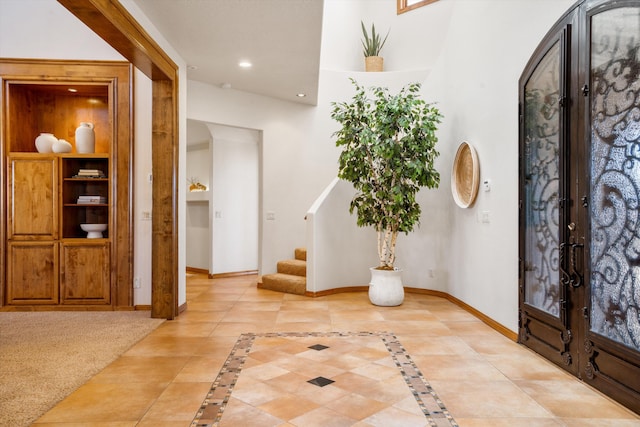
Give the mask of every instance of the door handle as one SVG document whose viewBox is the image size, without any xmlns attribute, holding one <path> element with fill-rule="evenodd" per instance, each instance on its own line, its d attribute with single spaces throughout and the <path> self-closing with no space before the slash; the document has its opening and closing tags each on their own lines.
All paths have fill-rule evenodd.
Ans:
<svg viewBox="0 0 640 427">
<path fill-rule="evenodd" d="M 569 283 L 573 288 L 577 288 L 581 286 L 583 281 L 583 277 L 580 273 L 581 269 L 578 265 L 578 258 L 576 253 L 578 248 L 583 248 L 585 244 L 581 244 L 573 242 L 569 244 L 570 252 L 569 260 L 570 268 L 570 279 Z"/>
</svg>

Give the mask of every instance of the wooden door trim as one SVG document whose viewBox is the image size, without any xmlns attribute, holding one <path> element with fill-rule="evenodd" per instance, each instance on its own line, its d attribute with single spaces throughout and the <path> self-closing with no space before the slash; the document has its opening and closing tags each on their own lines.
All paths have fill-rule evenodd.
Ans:
<svg viewBox="0 0 640 427">
<path fill-rule="evenodd" d="M 153 99 L 152 104 L 152 171 L 154 178 L 152 186 L 153 196 L 152 239 L 152 299 L 151 316 L 157 318 L 174 319 L 178 312 L 178 188 L 177 184 L 178 158 L 178 67 L 124 7 L 116 0 L 57 0 L 67 9 L 152 80 Z"/>
<path fill-rule="evenodd" d="M 152 80 L 173 80 L 178 67 L 136 20 L 117 0 L 57 0 L 67 9 L 116 50 L 126 58 Z"/>
</svg>

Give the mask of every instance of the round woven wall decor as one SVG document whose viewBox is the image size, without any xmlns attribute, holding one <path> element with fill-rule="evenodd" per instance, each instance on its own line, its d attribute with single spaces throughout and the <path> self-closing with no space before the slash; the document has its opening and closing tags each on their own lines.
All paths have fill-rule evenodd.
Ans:
<svg viewBox="0 0 640 427">
<path fill-rule="evenodd" d="M 470 144 L 465 141 L 459 147 L 455 157 L 451 174 L 451 184 L 453 197 L 457 205 L 463 208 L 468 208 L 475 202 L 479 187 L 480 172 L 478 159 L 476 151 Z"/>
</svg>

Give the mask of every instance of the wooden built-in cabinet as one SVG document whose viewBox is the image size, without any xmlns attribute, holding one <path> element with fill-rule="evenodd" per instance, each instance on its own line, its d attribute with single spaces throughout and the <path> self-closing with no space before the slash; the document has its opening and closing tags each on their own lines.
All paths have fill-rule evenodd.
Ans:
<svg viewBox="0 0 640 427">
<path fill-rule="evenodd" d="M 7 166 L 9 181 L 7 196 L 8 213 L 7 218 L 8 225 L 7 230 L 9 240 L 23 239 L 28 240 L 38 240 L 42 239 L 53 240 L 58 239 L 58 176 L 57 157 L 49 155 L 27 154 L 18 153 L 9 157 Z"/>
<path fill-rule="evenodd" d="M 64 304 L 110 304 L 110 262 L 109 255 L 110 251 L 108 242 L 95 242 L 86 240 L 84 241 L 77 240 L 73 241 L 64 240 L 61 244 L 60 265 L 60 301 Z"/>
<path fill-rule="evenodd" d="M 132 309 L 132 217 L 129 185 L 131 173 L 131 67 L 128 63 L 107 61 L 91 62 L 14 60 L 0 59 L 0 76 L 2 83 L 2 186 L 5 190 L 1 201 L 3 256 L 1 262 L 0 307 L 7 310 L 50 309 Z M 74 146 L 71 153 L 37 153 L 34 139 L 42 132 L 52 133 L 58 138 L 67 140 Z M 96 139 L 96 153 L 77 153 L 75 149 L 75 130 L 82 121 L 94 123 Z M 81 224 L 108 224 L 101 238 L 87 238 L 87 232 L 81 229 Z M 94 169 L 102 172 L 99 177 L 79 175 L 80 169 Z M 79 196 L 94 196 L 99 199 L 85 203 Z"/>
<path fill-rule="evenodd" d="M 7 304 L 16 305 L 30 305 L 34 304 L 41 305 L 59 304 L 59 254 L 57 241 L 17 241 L 7 242 L 7 286 L 6 290 Z"/>
</svg>

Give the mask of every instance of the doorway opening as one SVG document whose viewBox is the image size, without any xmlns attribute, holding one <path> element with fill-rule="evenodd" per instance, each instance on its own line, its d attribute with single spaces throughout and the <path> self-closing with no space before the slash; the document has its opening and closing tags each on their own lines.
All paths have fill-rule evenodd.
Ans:
<svg viewBox="0 0 640 427">
<path fill-rule="evenodd" d="M 189 270 L 206 274 L 210 277 L 257 273 L 259 268 L 260 226 L 260 161 L 261 131 L 192 120 L 187 120 L 187 135 L 186 232 L 186 263 Z"/>
</svg>

